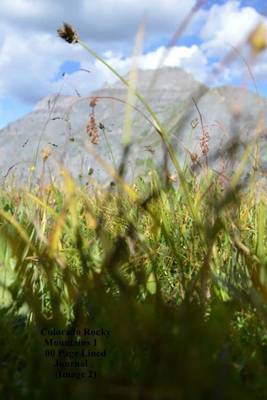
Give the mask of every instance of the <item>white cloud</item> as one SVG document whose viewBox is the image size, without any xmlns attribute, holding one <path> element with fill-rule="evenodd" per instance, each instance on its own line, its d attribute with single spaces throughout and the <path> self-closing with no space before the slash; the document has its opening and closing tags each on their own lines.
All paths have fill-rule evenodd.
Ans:
<svg viewBox="0 0 267 400">
<path fill-rule="evenodd" d="M 189 47 L 181 46 L 176 46 L 170 49 L 164 62 L 164 66 L 176 67 L 180 67 L 193 74 L 197 79 L 201 80 L 205 80 L 205 69 L 207 61 L 204 55 L 201 51 L 198 46 L 194 45 Z M 138 62 L 139 67 L 143 69 L 156 69 L 165 53 L 166 49 L 163 45 L 156 50 L 143 55 L 139 57 Z M 125 70 L 130 68 L 132 63 L 131 58 L 128 58 L 124 60 L 114 60 L 115 66 Z"/>
<path fill-rule="evenodd" d="M 85 38 L 95 42 L 105 41 L 110 43 L 118 41 L 125 44 L 134 37 L 141 21 L 145 16 L 148 36 L 153 37 L 159 37 L 163 34 L 171 34 L 195 3 L 195 0 L 178 1 L 176 0 L 144 0 L 140 1 L 128 0 L 99 0 L 95 1 L 81 0 L 66 0 L 62 1 L 46 0 L 16 0 L 12 1 L 8 0 L 1 0 L 1 8 L 0 23 L 6 23 L 24 31 L 46 32 L 53 33 L 63 20 L 74 24 Z"/>
<path fill-rule="evenodd" d="M 28 37 L 24 35 L 13 34 L 8 35 L 2 47 L 0 58 L 0 74 L 5 78 L 1 81 L 0 92 L 0 97 L 9 96 L 14 96 L 26 102 L 33 102 L 45 93 L 46 86 L 55 73 L 66 56 L 70 54 L 69 49 L 66 51 L 64 45 L 59 42 L 51 40 L 51 35 L 47 34 L 43 34 L 39 36 L 35 35 Z"/>
<path fill-rule="evenodd" d="M 83 0 L 68 0 L 64 2 L 24 0 L 2 0 L 1 7 L 0 23 L 3 22 L 0 58 L 0 72 L 3 79 L 0 85 L 0 97 L 10 96 L 25 102 L 34 103 L 43 96 L 48 95 L 50 90 L 55 90 L 59 85 L 52 82 L 61 65 L 67 60 L 75 60 L 80 62 L 82 67 L 93 70 L 92 79 L 79 72 L 68 78 L 69 84 L 63 89 L 67 92 L 73 83 L 81 93 L 99 87 L 105 81 L 112 81 L 112 76 L 104 67 L 95 62 L 78 46 L 69 46 L 58 38 L 56 34 L 56 28 L 62 24 L 62 19 L 76 23 L 79 31 L 84 32 L 90 39 L 89 43 L 100 52 L 105 50 L 107 58 L 123 73 L 129 70 L 131 63 L 130 55 L 132 50 L 132 43 L 141 20 L 145 15 L 146 21 L 146 45 L 161 39 L 163 34 L 168 35 L 174 30 L 191 8 L 195 1 L 179 2 L 175 0 L 159 0 L 156 6 L 154 0 L 145 0 L 138 2 L 131 0 L 116 0 L 116 7 L 113 0 L 98 0 L 98 2 L 90 2 Z M 202 59 L 196 47 L 191 48 L 181 47 L 172 50 L 167 61 L 167 65 L 183 66 L 190 70 L 189 60 L 195 63 L 197 59 Z M 142 57 L 140 62 L 143 68 L 155 68 L 163 49 L 160 48 Z M 97 43 L 102 40 L 101 44 Z"/>
<path fill-rule="evenodd" d="M 266 53 L 257 57 L 252 59 L 250 49 L 247 43 L 248 36 L 261 20 L 267 22 L 267 19 L 261 15 L 253 7 L 242 7 L 242 2 L 237 0 L 229 0 L 223 5 L 214 4 L 209 10 L 202 10 L 197 17 L 197 22 L 199 26 L 203 25 L 199 31 L 199 36 L 203 42 L 200 46 L 200 50 L 209 61 L 206 75 L 210 77 L 205 81 L 209 85 L 215 85 L 230 84 L 234 82 L 251 82 L 246 63 L 250 65 L 250 68 L 256 80 L 261 79 L 267 71 L 267 60 Z M 219 75 L 214 75 L 213 72 L 226 55 L 232 52 L 234 56 L 231 62 L 223 66 Z"/>
<path fill-rule="evenodd" d="M 63 89 L 62 93 L 68 93 L 75 88 L 81 95 L 87 95 L 90 91 L 101 87 L 104 82 L 112 83 L 115 82 L 116 78 L 105 66 L 98 61 L 97 61 L 89 65 L 88 64 L 81 64 L 82 68 L 89 68 L 92 74 L 86 75 L 80 71 L 74 73 L 51 85 L 51 90 L 53 87 L 53 91 L 57 91 L 62 87 L 63 79 L 66 83 Z M 190 47 L 178 46 L 171 48 L 164 62 L 164 66 L 179 67 L 194 75 L 197 80 L 204 81 L 206 78 L 206 67 L 207 61 L 205 57 L 197 46 L 195 45 Z M 166 48 L 162 46 L 154 51 L 139 56 L 137 61 L 140 69 L 156 69 L 165 53 Z M 132 63 L 132 58 L 130 57 L 126 58 L 116 55 L 109 51 L 107 60 L 120 74 L 124 75 L 131 69 Z"/>
<path fill-rule="evenodd" d="M 44 5 L 43 3 L 37 2 L 33 0 L 14 0 L 11 2 L 8 0 L 2 0 L 1 5 L 2 11 L 4 16 L 25 17 L 29 18 L 30 17 L 34 17 L 38 15 L 43 11 Z"/>
<path fill-rule="evenodd" d="M 234 46 L 241 44 L 247 36 L 257 24 L 260 20 L 260 16 L 255 9 L 248 7 L 241 8 L 241 1 L 232 0 L 234 1 L 229 1 L 223 5 L 214 5 L 209 11 L 205 13 L 206 21 L 200 32 L 200 36 L 204 42 L 202 49 L 209 55 L 222 55 L 229 52 L 230 48 L 229 45 Z"/>
</svg>

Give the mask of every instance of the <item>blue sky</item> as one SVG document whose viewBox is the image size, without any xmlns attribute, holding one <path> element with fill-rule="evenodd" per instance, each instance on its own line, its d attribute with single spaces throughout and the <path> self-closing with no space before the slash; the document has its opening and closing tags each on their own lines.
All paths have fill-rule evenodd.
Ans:
<svg viewBox="0 0 267 400">
<path fill-rule="evenodd" d="M 64 21 L 74 24 L 78 29 L 82 38 L 107 59 L 120 73 L 127 73 L 132 63 L 131 56 L 136 33 L 141 21 L 145 18 L 145 33 L 143 53 L 139 58 L 139 67 L 144 68 L 156 68 L 160 59 L 174 32 L 195 4 L 195 0 L 157 0 L 157 8 L 154 0 L 143 0 L 139 3 L 134 0 L 99 0 L 95 3 L 84 0 L 12 0 L 1 0 L 0 33 L 0 128 L 31 111 L 39 100 L 59 91 L 63 94 L 74 95 L 76 90 L 83 95 L 87 95 L 107 82 L 113 82 L 114 78 L 105 68 L 91 58 L 78 46 L 70 46 L 57 37 L 56 30 Z M 260 23 L 266 24 L 267 4 L 258 0 L 219 0 L 215 1 L 207 0 L 203 6 L 192 18 L 182 36 L 178 38 L 175 45 L 171 50 L 164 64 L 180 67 L 193 74 L 195 78 L 208 84 L 222 85 L 227 84 L 244 85 L 254 89 L 241 56 L 245 57 L 256 79 L 260 93 L 267 96 L 266 76 L 267 72 L 267 55 L 264 51 L 255 59 L 249 46 L 244 44 L 244 40 L 256 25 Z M 226 65 L 215 81 L 211 79 L 212 72 L 216 66 L 230 50 L 232 46 L 240 47 L 240 55 L 231 65 Z M 89 69 L 92 73 L 86 74 L 81 68 Z"/>
</svg>

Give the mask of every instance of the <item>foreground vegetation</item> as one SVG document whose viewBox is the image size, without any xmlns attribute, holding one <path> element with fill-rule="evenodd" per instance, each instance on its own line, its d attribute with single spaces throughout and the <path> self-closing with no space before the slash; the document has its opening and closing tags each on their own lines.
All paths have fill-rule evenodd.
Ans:
<svg viewBox="0 0 267 400">
<path fill-rule="evenodd" d="M 188 172 L 187 182 L 191 185 L 186 197 L 180 186 L 174 188 L 171 184 L 162 188 L 155 170 L 146 182 L 139 177 L 134 186 L 120 186 L 104 191 L 88 189 L 88 185 L 77 187 L 65 171 L 64 191 L 50 183 L 37 193 L 7 191 L 1 194 L 1 282 L 2 286 L 1 333 L 1 393 L 3 397 L 44 399 L 56 394 L 75 398 L 85 392 L 96 398 L 105 398 L 108 394 L 122 398 L 224 398 L 235 395 L 239 398 L 263 398 L 267 395 L 266 374 L 267 361 L 266 308 L 266 198 L 263 192 L 255 197 L 255 190 L 223 188 L 218 177 L 205 175 L 200 179 Z M 44 349 L 40 334 L 42 327 L 103 327 L 111 330 L 112 334 L 106 346 L 108 356 L 97 364 L 99 376 L 95 383 L 79 381 L 55 381 L 51 364 L 44 356 Z M 194 209 L 194 220 L 190 213 L 188 201 Z"/>
</svg>

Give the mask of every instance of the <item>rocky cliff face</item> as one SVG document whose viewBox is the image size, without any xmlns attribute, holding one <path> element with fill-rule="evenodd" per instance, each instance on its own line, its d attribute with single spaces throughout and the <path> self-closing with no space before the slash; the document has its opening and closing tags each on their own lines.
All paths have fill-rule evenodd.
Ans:
<svg viewBox="0 0 267 400">
<path fill-rule="evenodd" d="M 125 101 L 127 97 L 127 90 L 120 81 L 93 93 L 87 98 L 75 96 L 63 96 L 55 95 L 45 98 L 39 102 L 31 113 L 0 130 L 0 176 L 2 181 L 12 174 L 20 178 L 28 177 L 29 169 L 37 161 L 37 169 L 41 172 L 45 158 L 45 169 L 58 176 L 59 163 L 63 163 L 76 178 L 80 175 L 87 176 L 89 168 L 94 170 L 94 177 L 104 181 L 108 176 L 103 170 L 103 165 L 97 161 L 86 143 L 89 143 L 95 153 L 111 165 L 118 166 L 122 155 L 122 135 L 125 117 Z M 155 71 L 138 71 L 138 88 L 160 119 L 169 130 L 172 142 L 181 161 L 187 155 L 198 155 L 200 161 L 202 155 L 201 140 L 203 132 L 208 132 L 208 143 L 210 156 L 223 150 L 226 143 L 235 138 L 244 143 L 254 137 L 257 132 L 261 132 L 261 147 L 265 144 L 266 124 L 266 116 L 264 112 L 267 102 L 266 98 L 259 98 L 256 94 L 241 88 L 225 87 L 210 89 L 179 68 L 163 68 L 157 71 L 157 79 L 151 87 Z M 144 164 L 153 160 L 160 161 L 162 157 L 162 148 L 159 136 L 151 124 L 151 119 L 143 105 L 137 102 L 133 114 L 132 138 L 133 142 L 127 163 L 127 172 L 130 179 L 143 168 Z"/>
</svg>

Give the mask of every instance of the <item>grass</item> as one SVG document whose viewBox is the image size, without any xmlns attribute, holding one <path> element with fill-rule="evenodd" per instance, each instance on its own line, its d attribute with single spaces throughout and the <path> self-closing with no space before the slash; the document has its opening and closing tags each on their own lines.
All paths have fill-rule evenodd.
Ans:
<svg viewBox="0 0 267 400">
<path fill-rule="evenodd" d="M 91 175 L 85 184 L 77 184 L 65 169 L 61 186 L 51 181 L 38 187 L 33 181 L 18 193 L 12 185 L 0 193 L 1 318 L 0 323 L 0 395 L 6 399 L 43 399 L 65 396 L 69 399 L 78 399 L 86 395 L 93 399 L 218 399 L 223 398 L 262 399 L 267 398 L 266 372 L 267 368 L 266 259 L 266 217 L 267 199 L 264 187 L 259 187 L 256 172 L 252 170 L 244 181 L 244 171 L 253 150 L 249 145 L 232 178 L 214 172 L 208 162 L 208 135 L 203 131 L 204 165 L 199 173 L 194 172 L 191 159 L 181 167 L 168 138 L 168 132 L 140 94 L 133 90 L 148 112 L 157 132 L 164 141 L 166 149 L 166 157 L 172 160 L 179 179 L 178 185 L 171 182 L 167 169 L 151 168 L 146 177 L 138 176 L 133 184 L 124 182 L 124 167 L 131 145 L 128 135 L 123 158 L 117 172 L 98 159 L 111 174 L 116 185 L 107 189 L 95 187 Z M 92 359 L 90 366 L 97 371 L 97 380 L 81 380 L 82 368 L 75 368 L 74 379 L 56 379 L 51 356 L 44 357 L 46 349 L 42 330 L 65 329 L 56 339 L 68 340 L 66 329 L 81 331 L 85 328 L 110 330 L 109 338 L 98 336 L 97 341 L 100 350 L 106 349 L 107 357 Z M 68 41 L 80 42 L 78 35 L 72 30 L 67 32 Z M 63 360 L 69 362 L 73 360 L 71 354 Z M 48 157 L 42 161 L 44 170 Z"/>
</svg>

